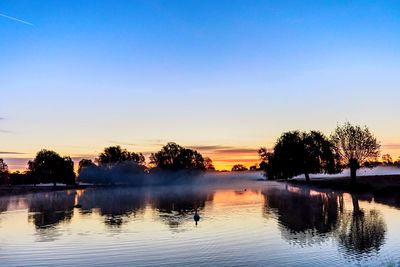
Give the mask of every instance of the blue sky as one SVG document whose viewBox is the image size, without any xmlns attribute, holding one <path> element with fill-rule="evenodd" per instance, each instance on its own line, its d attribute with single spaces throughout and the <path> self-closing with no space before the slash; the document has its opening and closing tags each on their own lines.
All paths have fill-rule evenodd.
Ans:
<svg viewBox="0 0 400 267">
<path fill-rule="evenodd" d="M 156 150 L 166 141 L 175 141 L 183 145 L 193 146 L 221 161 L 220 166 L 241 159 L 245 162 L 257 159 L 257 153 L 248 152 L 260 146 L 271 147 L 282 131 L 297 129 L 302 130 L 318 129 L 328 134 L 341 122 L 347 121 L 370 126 L 384 145 L 384 150 L 396 157 L 400 154 L 400 134 L 398 101 L 400 97 L 400 4 L 395 1 L 80 1 L 9 1 L 1 0 L 0 6 L 0 30 L 0 91 L 1 95 L 0 116 L 0 152 L 16 152 L 24 154 L 4 154 L 0 156 L 8 158 L 19 157 L 28 158 L 41 148 L 53 149 L 63 154 L 77 157 L 94 156 L 106 145 L 120 144 L 131 150 L 148 152 Z M 9 16 L 29 23 L 25 23 L 5 17 Z M 238 152 L 229 154 L 226 149 Z"/>
</svg>

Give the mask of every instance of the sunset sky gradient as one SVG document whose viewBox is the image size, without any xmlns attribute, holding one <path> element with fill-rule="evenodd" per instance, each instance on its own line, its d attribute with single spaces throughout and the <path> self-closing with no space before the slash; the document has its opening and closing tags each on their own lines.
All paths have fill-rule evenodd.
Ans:
<svg viewBox="0 0 400 267">
<path fill-rule="evenodd" d="M 109 1 L 43 1 L 2 0 L 0 4 L 0 156 L 6 159 L 12 169 L 23 169 L 26 162 L 40 149 L 47 148 L 78 159 L 84 157 L 92 158 L 106 146 L 118 144 L 132 151 L 148 154 L 157 150 L 168 141 L 174 141 L 184 146 L 196 148 L 205 155 L 211 157 L 219 169 L 229 169 L 235 162 L 250 165 L 257 161 L 257 148 L 261 146 L 272 147 L 276 139 L 283 131 L 317 129 L 329 135 L 338 124 L 346 121 L 369 126 L 382 143 L 383 153 L 390 153 L 394 159 L 400 156 L 399 100 L 400 96 L 400 4 L 395 1 Z"/>
</svg>

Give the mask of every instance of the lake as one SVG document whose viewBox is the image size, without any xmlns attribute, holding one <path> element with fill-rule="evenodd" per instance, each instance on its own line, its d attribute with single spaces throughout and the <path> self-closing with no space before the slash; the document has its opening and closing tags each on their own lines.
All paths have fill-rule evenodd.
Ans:
<svg viewBox="0 0 400 267">
<path fill-rule="evenodd" d="M 4 197 L 0 198 L 0 266 L 6 266 L 301 266 L 400 266 L 400 221 L 399 198 L 384 199 L 366 195 L 361 196 L 338 192 L 290 186 L 283 183 L 254 181 L 241 183 L 233 183 L 229 185 L 156 187 L 148 188 L 95 188 L 80 190 L 63 191 Z M 198 224 L 192 218 L 197 208 L 201 217 Z M 73 207 L 79 203 L 81 208 Z"/>
</svg>

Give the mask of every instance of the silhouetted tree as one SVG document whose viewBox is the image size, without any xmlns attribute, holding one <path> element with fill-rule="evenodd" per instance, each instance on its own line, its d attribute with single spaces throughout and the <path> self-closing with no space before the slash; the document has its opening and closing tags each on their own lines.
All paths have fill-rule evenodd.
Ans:
<svg viewBox="0 0 400 267">
<path fill-rule="evenodd" d="M 77 181 L 85 183 L 102 184 L 113 185 L 118 184 L 141 185 L 143 184 L 145 176 L 145 166 L 134 161 L 130 160 L 113 163 L 107 163 L 107 164 L 98 166 L 90 160 L 81 160 L 79 163 L 78 177 Z"/>
<path fill-rule="evenodd" d="M 400 167 L 400 157 L 392 164 L 395 166 Z"/>
<path fill-rule="evenodd" d="M 253 165 L 249 167 L 249 170 L 252 171 L 257 171 L 257 166 L 255 165 Z"/>
<path fill-rule="evenodd" d="M 82 171 L 86 168 L 97 167 L 95 163 L 92 160 L 88 159 L 83 159 L 79 161 L 78 175 L 79 173 L 80 175 Z"/>
<path fill-rule="evenodd" d="M 128 161 L 132 161 L 137 163 L 141 165 L 144 164 L 145 160 L 144 156 L 140 153 L 129 152 L 125 149 L 123 149 L 119 146 L 113 146 L 105 148 L 103 152 L 99 154 L 98 158 L 96 158 L 96 162 L 101 166 L 111 166 L 114 164 L 123 162 Z"/>
<path fill-rule="evenodd" d="M 9 183 L 9 175 L 8 166 L 4 161 L 4 160 L 0 158 L 0 184 L 3 185 L 8 185 Z"/>
<path fill-rule="evenodd" d="M 57 153 L 53 151 L 47 150 L 40 150 L 36 155 L 34 160 L 28 162 L 28 167 L 30 175 L 34 176 L 38 182 L 52 182 L 56 187 L 56 183 L 75 184 L 74 163 L 70 157 L 62 157 Z"/>
<path fill-rule="evenodd" d="M 211 159 L 212 158 L 206 157 L 204 159 L 204 165 L 206 170 L 211 171 L 215 171 L 215 168 Z"/>
<path fill-rule="evenodd" d="M 265 173 L 265 176 L 267 176 L 267 179 L 271 180 L 275 179 L 275 176 L 273 174 L 272 162 L 274 161 L 274 157 L 273 159 L 274 154 L 273 153 L 268 151 L 267 148 L 263 147 L 261 147 L 258 151 L 259 156 L 261 160 L 260 165 L 259 163 L 260 169 L 261 171 L 262 169 Z"/>
<path fill-rule="evenodd" d="M 265 158 L 268 162 L 267 171 L 269 177 L 284 179 L 290 178 L 304 173 L 306 181 L 310 181 L 309 174 L 314 173 L 334 173 L 339 170 L 337 157 L 335 155 L 332 143 L 321 133 L 316 131 L 307 132 L 292 131 L 294 132 L 287 132 L 282 134 L 275 145 L 273 154 L 266 154 L 261 151 L 260 155 L 266 155 Z"/>
<path fill-rule="evenodd" d="M 362 127 L 353 125 L 348 122 L 341 126 L 338 126 L 332 135 L 331 140 L 334 146 L 336 153 L 339 157 L 342 163 L 347 165 L 350 167 L 351 175 L 351 181 L 356 184 L 356 173 L 362 163 L 369 159 L 375 159 L 379 156 L 380 150 L 380 145 L 377 141 L 376 137 L 371 133 L 367 126 Z"/>
<path fill-rule="evenodd" d="M 270 158 L 273 154 L 273 153 L 268 151 L 267 148 L 263 147 L 261 147 L 258 151 L 259 156 L 262 162 L 268 163 L 268 162 Z"/>
<path fill-rule="evenodd" d="M 386 154 L 382 155 L 382 162 L 383 164 L 388 166 L 393 165 L 393 160 L 390 154 Z"/>
<path fill-rule="evenodd" d="M 268 170 L 267 169 L 267 165 L 269 164 L 265 161 L 261 161 L 259 164 L 259 170 L 264 171 Z"/>
<path fill-rule="evenodd" d="M 268 148 L 262 147 L 258 150 L 258 153 L 261 159 L 267 161 L 268 155 L 269 155 L 273 154 L 266 149 Z"/>
<path fill-rule="evenodd" d="M 248 169 L 248 168 L 241 164 L 236 164 L 232 167 L 231 171 L 247 171 Z"/>
<path fill-rule="evenodd" d="M 361 166 L 368 168 L 372 168 L 370 169 L 383 165 L 382 162 L 375 160 L 366 160 Z"/>
<path fill-rule="evenodd" d="M 10 185 L 32 184 L 36 184 L 37 182 L 36 178 L 28 171 L 21 173 L 20 171 L 16 171 L 9 174 Z"/>
<path fill-rule="evenodd" d="M 171 142 L 166 145 L 159 151 L 151 154 L 150 159 L 150 163 L 155 166 L 161 169 L 166 170 L 170 170 L 174 171 L 181 170 L 199 170 L 203 171 L 206 169 L 204 157 L 201 154 L 194 150 L 182 147 L 175 143 Z"/>
<path fill-rule="evenodd" d="M 106 184 L 111 185 L 120 184 L 141 185 L 143 182 L 145 170 L 145 159 L 142 153 L 129 152 L 125 149 L 123 149 L 119 146 L 112 146 L 104 149 L 95 160 L 98 165 L 87 159 L 84 159 L 79 162 L 78 179 L 79 182 L 98 184 Z"/>
</svg>

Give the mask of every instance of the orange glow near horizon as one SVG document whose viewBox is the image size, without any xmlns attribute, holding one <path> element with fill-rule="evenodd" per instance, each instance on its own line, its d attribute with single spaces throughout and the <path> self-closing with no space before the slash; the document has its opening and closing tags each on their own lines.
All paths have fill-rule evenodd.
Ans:
<svg viewBox="0 0 400 267">
<path fill-rule="evenodd" d="M 233 165 L 238 164 L 242 164 L 248 168 L 251 166 L 258 165 L 260 161 L 257 151 L 257 149 L 247 149 L 249 148 L 239 149 L 239 148 L 233 151 L 216 151 L 197 149 L 204 157 L 208 157 L 212 159 L 214 167 L 219 171 L 225 170 L 230 171 Z M 27 162 L 33 158 L 34 158 L 34 154 L 25 154 L 14 157 L 3 157 L 6 155 L 0 155 L 0 158 L 4 158 L 5 161 L 8 165 L 10 172 L 19 171 L 26 171 L 27 167 Z M 381 157 L 384 154 L 391 154 L 393 161 L 400 160 L 400 148 L 382 147 Z M 77 172 L 78 164 L 79 160 L 83 158 L 94 159 L 97 155 L 88 153 L 86 154 L 81 154 L 71 156 L 75 163 L 75 169 Z M 148 161 L 150 153 L 143 153 Z M 67 156 L 68 152 L 58 153 L 63 156 Z"/>
<path fill-rule="evenodd" d="M 217 170 L 221 171 L 222 170 L 226 170 L 230 171 L 234 164 L 241 164 L 247 167 L 248 168 L 251 166 L 257 165 L 260 162 L 257 156 L 253 158 L 255 159 L 247 159 L 249 158 L 243 159 L 230 159 L 215 161 L 213 161 L 213 164 L 216 169 Z"/>
</svg>

